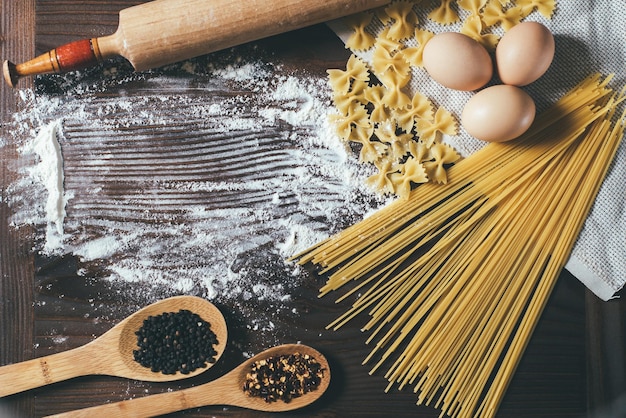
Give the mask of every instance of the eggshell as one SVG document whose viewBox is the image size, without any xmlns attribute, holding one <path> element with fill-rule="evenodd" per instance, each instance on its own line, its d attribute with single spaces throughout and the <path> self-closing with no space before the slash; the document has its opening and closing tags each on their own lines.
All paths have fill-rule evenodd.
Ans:
<svg viewBox="0 0 626 418">
<path fill-rule="evenodd" d="M 478 139 L 489 142 L 503 142 L 511 140 L 520 136 L 530 127 L 535 117 L 536 108 L 533 99 L 524 91 L 517 87 L 509 85 L 494 85 L 478 92 L 467 102 L 463 110 L 461 118 L 463 126 L 468 133 Z"/>
<path fill-rule="evenodd" d="M 547 27 L 540 23 L 527 21 L 516 25 L 503 35 L 496 48 L 496 64 L 499 77 L 504 84 L 523 86 L 530 84 L 542 76 L 549 68 L 553 60 L 555 52 L 555 43 L 553 35 Z"/>
<path fill-rule="evenodd" d="M 426 44 L 423 51 L 423 61 L 424 67 L 433 79 L 447 88 L 464 91 L 470 91 L 478 89 L 488 83 L 493 74 L 493 63 L 486 49 L 475 40 L 463 34 L 454 32 L 443 32 L 432 37 Z"/>
</svg>

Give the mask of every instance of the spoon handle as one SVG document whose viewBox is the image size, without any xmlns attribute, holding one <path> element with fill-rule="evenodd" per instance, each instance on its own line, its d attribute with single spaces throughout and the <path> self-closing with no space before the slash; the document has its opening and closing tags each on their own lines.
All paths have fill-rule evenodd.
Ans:
<svg viewBox="0 0 626 418">
<path fill-rule="evenodd" d="M 49 416 L 45 418 L 88 418 L 106 416 L 132 418 L 145 418 L 158 416 L 198 407 L 213 405 L 232 405 L 229 394 L 220 390 L 219 385 L 211 385 L 217 391 L 211 392 L 210 383 L 190 388 L 141 397 L 118 402 L 99 405 Z"/>
<path fill-rule="evenodd" d="M 30 389 L 89 374 L 93 373 L 93 360 L 89 354 L 89 350 L 83 346 L 78 348 L 18 363 L 7 365 L 0 367 L 0 397 L 6 396 L 21 392 Z"/>
</svg>

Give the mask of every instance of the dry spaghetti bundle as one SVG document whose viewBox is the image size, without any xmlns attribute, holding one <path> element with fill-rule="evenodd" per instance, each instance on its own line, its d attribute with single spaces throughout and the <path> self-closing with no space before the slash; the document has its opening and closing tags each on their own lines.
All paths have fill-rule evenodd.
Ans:
<svg viewBox="0 0 626 418">
<path fill-rule="evenodd" d="M 594 200 L 624 133 L 624 115 L 616 115 L 616 110 L 625 93 L 616 94 L 608 87 L 609 79 L 594 75 L 583 81 L 549 109 L 539 115 L 531 130 L 514 142 L 492 144 L 450 168 L 448 185 L 423 184 L 412 191 L 408 199 L 397 200 L 360 222 L 299 255 L 299 262 L 319 264 L 329 279 L 321 290 L 321 296 L 356 280 L 354 285 L 339 301 L 359 291 L 359 296 L 349 310 L 328 327 L 337 329 L 364 311 L 372 317 L 362 329 L 372 332 L 368 340 L 374 347 L 364 363 L 374 363 L 372 373 L 387 364 L 388 391 L 392 386 L 413 386 L 420 404 L 433 405 L 452 417 L 489 416 L 494 415 Z"/>
</svg>

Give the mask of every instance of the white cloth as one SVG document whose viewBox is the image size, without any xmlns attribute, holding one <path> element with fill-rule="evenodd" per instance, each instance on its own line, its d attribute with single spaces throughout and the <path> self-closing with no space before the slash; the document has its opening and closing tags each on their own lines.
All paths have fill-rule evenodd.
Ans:
<svg viewBox="0 0 626 418">
<path fill-rule="evenodd" d="M 611 85 L 617 91 L 626 85 L 626 9 L 623 1 L 605 0 L 563 0 L 558 2 L 553 19 L 547 20 L 537 12 L 533 12 L 526 20 L 540 22 L 550 28 L 555 37 L 556 47 L 555 59 L 545 75 L 524 89 L 535 99 L 538 111 L 543 110 L 588 75 L 599 72 L 605 75 L 616 74 Z M 626 141 L 623 141 L 570 257 L 566 268 L 603 301 L 610 299 L 626 284 Z M 473 93 L 453 91 L 442 87 L 432 80 L 423 69 L 413 68 L 410 93 L 419 91 L 427 95 L 437 106 L 442 105 L 459 119 L 463 105 Z M 466 157 L 485 144 L 472 138 L 461 129 L 460 136 L 444 139 Z M 429 21 L 426 17 L 428 11 L 415 6 L 421 27 L 436 33 L 444 31 L 459 31 L 460 25 L 442 26 Z M 345 43 L 352 32 L 341 19 L 328 24 Z M 370 27 L 375 35 L 383 26 L 376 18 Z M 371 51 L 357 54 L 367 62 L 371 62 Z M 464 17 L 464 10 L 459 10 L 460 17 Z"/>
</svg>

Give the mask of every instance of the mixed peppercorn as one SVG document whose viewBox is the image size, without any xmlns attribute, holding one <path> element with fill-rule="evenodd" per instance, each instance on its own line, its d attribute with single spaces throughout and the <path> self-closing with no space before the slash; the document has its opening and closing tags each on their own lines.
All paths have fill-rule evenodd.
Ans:
<svg viewBox="0 0 626 418">
<path fill-rule="evenodd" d="M 251 396 L 263 398 L 267 402 L 273 402 L 279 400 L 286 402 L 312 391 L 319 386 L 323 377 L 323 368 L 314 358 L 307 354 L 294 353 L 294 354 L 274 356 L 254 362 L 249 373 L 248 372 L 242 390 Z"/>
<path fill-rule="evenodd" d="M 134 359 L 143 366 L 149 368 L 154 372 L 160 372 L 166 374 L 174 374 L 178 372 L 188 374 L 196 369 L 206 367 L 208 363 L 214 363 L 216 354 L 215 346 L 218 342 L 215 334 L 211 329 L 211 325 L 196 314 L 188 310 L 181 310 L 177 312 L 169 312 L 146 318 L 140 328 L 136 333 L 138 349 L 133 351 Z"/>
</svg>

